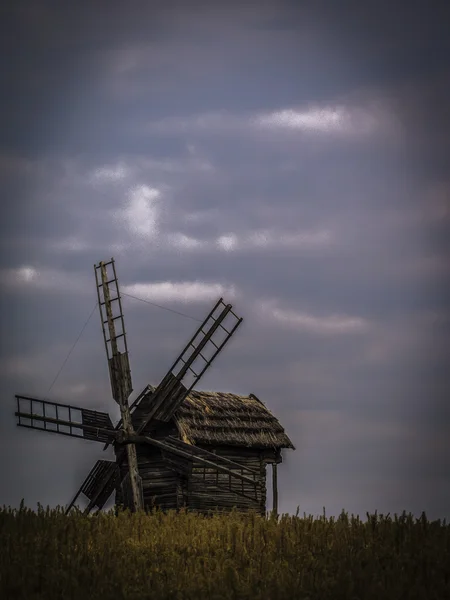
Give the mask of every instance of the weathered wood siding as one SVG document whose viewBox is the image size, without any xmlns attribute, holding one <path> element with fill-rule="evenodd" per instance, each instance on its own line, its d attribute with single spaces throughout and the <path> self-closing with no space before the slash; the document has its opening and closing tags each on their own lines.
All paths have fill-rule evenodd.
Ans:
<svg viewBox="0 0 450 600">
<path fill-rule="evenodd" d="M 188 483 L 188 508 L 195 511 L 204 512 L 219 510 L 229 511 L 234 507 L 241 511 L 254 510 L 265 514 L 266 498 L 266 470 L 265 465 L 261 459 L 261 454 L 259 450 L 242 448 L 224 447 L 213 448 L 205 445 L 201 447 L 225 457 L 253 470 L 259 474 L 260 487 L 258 488 L 237 478 L 231 478 L 231 483 L 229 476 L 212 469 L 196 466 L 192 470 L 192 475 Z M 250 476 L 244 470 L 243 475 Z"/>
<path fill-rule="evenodd" d="M 163 510 L 176 509 L 178 506 L 177 494 L 178 490 L 179 476 L 164 460 L 159 449 L 155 449 L 151 448 L 145 448 L 145 452 L 138 451 L 138 467 L 142 482 L 144 505 L 145 508 L 159 507 Z M 122 504 L 123 500 L 122 491 L 119 486 L 116 490 L 116 504 Z M 125 461 L 121 466 L 121 478 L 125 477 L 129 468 Z"/>
<path fill-rule="evenodd" d="M 190 510 L 203 513 L 216 510 L 229 511 L 235 508 L 241 511 L 253 510 L 265 515 L 266 507 L 266 462 L 273 462 L 275 454 L 269 451 L 249 448 L 203 445 L 199 446 L 251 469 L 258 474 L 260 486 L 256 487 L 249 483 L 220 472 L 215 469 L 193 464 L 189 461 L 151 446 L 137 445 L 138 466 L 142 482 L 145 509 L 157 507 L 163 510 L 178 509 L 185 507 Z M 150 435 L 163 440 L 165 436 L 175 433 L 166 423 L 164 427 L 157 427 Z M 121 487 L 116 490 L 116 504 L 123 504 Z M 126 461 L 121 464 L 121 478 L 127 474 L 127 465 Z M 236 469 L 237 473 L 247 476 L 252 476 L 247 472 Z"/>
<path fill-rule="evenodd" d="M 160 449 L 147 445 L 137 445 L 137 456 L 139 473 L 142 479 L 142 483 L 144 503 L 144 508 L 149 509 L 155 507 L 165 510 L 175 509 L 179 508 L 180 501 L 179 494 L 179 476 L 164 458 Z M 172 425 L 158 423 L 148 434 L 157 439 L 163 440 L 167 435 L 176 435 L 176 431 Z M 123 499 L 121 486 L 116 489 L 116 504 L 123 504 Z M 128 466 L 125 459 L 120 468 L 121 470 L 121 479 L 127 474 Z"/>
</svg>

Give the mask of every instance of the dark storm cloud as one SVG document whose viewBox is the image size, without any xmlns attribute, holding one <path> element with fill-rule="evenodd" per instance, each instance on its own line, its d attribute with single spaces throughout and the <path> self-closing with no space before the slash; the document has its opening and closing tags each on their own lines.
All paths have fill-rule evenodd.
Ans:
<svg viewBox="0 0 450 600">
<path fill-rule="evenodd" d="M 339 511 L 426 509 L 436 516 L 448 515 L 448 378 L 445 358 L 449 331 L 449 272 L 448 85 L 445 7 L 364 3 L 364 9 L 348 2 L 234 4 L 174 3 L 78 3 L 64 9 L 57 4 L 18 2 L 4 14 L 2 43 L 8 57 L 0 123 L 2 134 L 0 172 L 4 217 L 1 223 L 2 436 L 17 449 L 0 502 L 66 503 L 95 458 L 105 457 L 96 445 L 14 428 L 11 398 L 17 391 L 45 395 L 95 303 L 93 262 L 115 255 L 123 289 L 202 319 L 218 289 L 231 298 L 245 322 L 200 387 L 258 394 L 279 417 L 297 447 L 280 470 L 282 510 Z M 149 382 L 157 383 L 196 326 L 196 322 L 124 297 L 135 393 Z M 49 397 L 118 414 L 110 399 L 98 316 L 95 312 Z"/>
<path fill-rule="evenodd" d="M 201 3 L 127 3 L 108 3 L 107 15 L 103 3 L 81 2 L 71 8 L 44 2 L 32 8 L 29 2 L 17 2 L 4 17 L 4 43 L 8 52 L 7 74 L 10 92 L 4 99 L 8 114 L 3 113 L 2 131 L 13 147 L 21 140 L 39 151 L 45 143 L 50 151 L 62 150 L 69 136 L 71 152 L 110 152 L 116 143 L 136 150 L 137 140 L 123 134 L 127 123 L 141 121 L 146 114 L 188 114 L 199 107 L 239 109 L 277 106 L 281 103 L 318 101 L 346 94 L 351 89 L 425 78 L 445 69 L 445 58 L 449 43 L 445 31 L 445 5 L 429 8 L 417 5 L 394 11 L 389 3 L 365 3 L 363 8 L 344 3 L 316 5 L 315 9 L 300 3 L 275 3 L 253 4 L 229 3 L 225 6 Z M 89 131 L 98 134 L 89 138 L 68 114 L 82 116 Z M 116 78 L 119 96 L 112 93 L 115 84 L 112 75 Z M 108 125 L 117 118 L 114 128 Z M 141 141 L 143 152 L 148 147 Z"/>
</svg>

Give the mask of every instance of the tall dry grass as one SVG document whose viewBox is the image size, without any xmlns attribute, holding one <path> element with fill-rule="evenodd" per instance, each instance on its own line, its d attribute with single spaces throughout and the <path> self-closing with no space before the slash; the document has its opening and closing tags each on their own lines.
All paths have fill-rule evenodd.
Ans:
<svg viewBox="0 0 450 600">
<path fill-rule="evenodd" d="M 45 600 L 64 599 L 101 600 L 182 599 L 315 600 L 392 600 L 450 600 L 450 526 L 441 521 L 429 522 L 424 515 L 419 520 L 405 514 L 397 516 L 368 515 L 366 522 L 344 513 L 337 519 L 290 516 L 284 515 L 280 519 L 238 514 L 203 516 L 182 512 L 143 514 L 120 513 L 117 517 L 111 512 L 89 517 L 75 513 L 65 517 L 61 508 L 54 510 L 39 508 L 36 513 L 21 505 L 19 510 L 0 508 L 0 597 L 4 600 Z"/>
</svg>

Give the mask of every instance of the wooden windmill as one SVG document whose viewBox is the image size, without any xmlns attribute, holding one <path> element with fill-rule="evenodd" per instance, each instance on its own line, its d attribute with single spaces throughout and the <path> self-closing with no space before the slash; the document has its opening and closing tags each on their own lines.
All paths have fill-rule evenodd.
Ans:
<svg viewBox="0 0 450 600">
<path fill-rule="evenodd" d="M 89 502 L 84 512 L 103 508 L 112 493 L 116 491 L 116 503 L 134 511 L 158 505 L 162 509 L 186 507 L 201 511 L 237 507 L 244 510 L 253 509 L 265 512 L 266 494 L 265 464 L 272 463 L 276 483 L 276 466 L 281 460 L 281 449 L 294 447 L 277 420 L 256 397 L 195 391 L 194 388 L 243 320 L 220 298 L 157 387 L 147 386 L 130 406 L 128 400 L 133 390 L 122 307 L 114 259 L 94 265 L 98 300 L 113 397 L 120 407 L 121 419 L 115 428 L 109 415 L 105 413 L 16 394 L 18 425 L 104 443 L 104 449 L 113 444 L 116 461 L 98 460 L 66 509 L 68 513 L 82 492 Z"/>
</svg>

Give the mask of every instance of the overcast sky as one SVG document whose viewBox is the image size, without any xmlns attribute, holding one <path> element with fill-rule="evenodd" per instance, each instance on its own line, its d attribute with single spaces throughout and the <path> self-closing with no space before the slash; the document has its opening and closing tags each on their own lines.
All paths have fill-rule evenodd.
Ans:
<svg viewBox="0 0 450 600">
<path fill-rule="evenodd" d="M 449 9 L 434 2 L 265 1 L 257 2 L 83 1 L 64 3 L 17 0 L 1 12 L 2 88 L 0 99 L 1 260 L 1 377 L 0 434 L 8 459 L 2 459 L 0 505 L 66 505 L 96 459 L 113 457 L 96 443 L 16 428 L 14 393 L 26 393 L 109 412 L 117 420 L 119 410 L 111 398 L 98 312 L 94 313 L 50 393 L 50 386 L 96 303 L 93 263 L 114 257 L 123 291 L 201 320 L 222 294 L 245 321 L 203 380 L 200 388 L 258 395 L 281 421 L 297 450 L 286 451 L 279 471 L 280 511 L 337 514 L 343 509 L 365 516 L 366 511 L 427 513 L 431 517 L 450 517 L 449 291 L 450 257 L 450 130 Z M 196 321 L 124 296 L 124 306 L 135 395 L 148 383 L 157 384 L 197 326 Z"/>
</svg>

